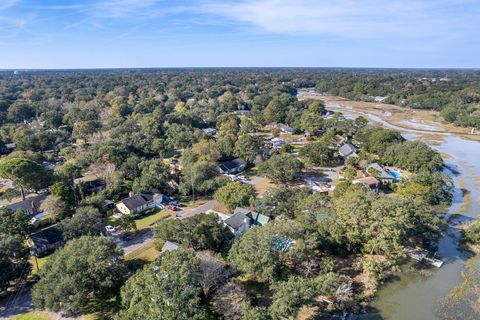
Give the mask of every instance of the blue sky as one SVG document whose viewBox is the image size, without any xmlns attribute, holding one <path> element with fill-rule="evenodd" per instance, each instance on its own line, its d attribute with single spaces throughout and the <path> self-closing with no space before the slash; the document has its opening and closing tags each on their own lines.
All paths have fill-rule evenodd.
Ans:
<svg viewBox="0 0 480 320">
<path fill-rule="evenodd" d="M 83 1 L 55 0 L 0 0 L 0 69 L 23 68 L 199 67 L 218 66 L 244 67 L 249 66 L 362 67 L 443 67 L 480 68 L 480 0 L 235 0 L 87 0 Z"/>
</svg>

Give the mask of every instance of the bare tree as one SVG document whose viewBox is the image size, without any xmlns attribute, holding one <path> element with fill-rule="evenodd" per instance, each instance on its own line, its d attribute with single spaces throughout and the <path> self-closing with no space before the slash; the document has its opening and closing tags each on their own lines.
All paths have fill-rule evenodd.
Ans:
<svg viewBox="0 0 480 320">
<path fill-rule="evenodd" d="M 218 256 L 211 252 L 205 251 L 197 254 L 201 261 L 200 264 L 201 268 L 200 281 L 203 291 L 204 295 L 207 297 L 221 285 L 230 277 L 230 271 L 226 267 L 222 260 Z"/>
<path fill-rule="evenodd" d="M 213 298 L 214 304 L 214 311 L 221 319 L 238 320 L 242 319 L 244 305 L 248 303 L 249 300 L 247 295 L 243 289 L 240 283 L 232 279 L 217 289 Z"/>
</svg>

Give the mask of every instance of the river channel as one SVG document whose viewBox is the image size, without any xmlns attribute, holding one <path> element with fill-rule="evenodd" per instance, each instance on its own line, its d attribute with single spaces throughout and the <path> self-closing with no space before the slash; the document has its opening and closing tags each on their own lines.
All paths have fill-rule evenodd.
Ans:
<svg viewBox="0 0 480 320">
<path fill-rule="evenodd" d="M 452 290 L 462 283 L 462 274 L 466 268 L 467 259 L 480 259 L 476 257 L 472 257 L 458 248 L 459 234 L 452 222 L 439 243 L 438 254 L 445 262 L 441 268 L 399 272 L 396 279 L 382 286 L 371 306 L 369 313 L 360 318 L 365 319 L 424 320 L 443 319 L 444 315 L 439 306 Z M 334 104 L 330 106 L 327 102 L 327 109 L 337 112 L 342 112 L 345 116 L 352 117 L 362 116 L 387 127 L 400 131 L 405 138 L 411 140 L 421 140 L 429 144 L 441 153 L 447 168 L 443 171 L 452 177 L 455 185 L 454 200 L 445 217 L 447 220 L 460 214 L 460 219 L 469 220 L 480 214 L 480 142 L 470 140 L 451 134 L 436 132 L 434 142 L 432 142 L 432 130 L 426 130 L 424 126 L 419 126 L 418 130 L 407 129 L 393 125 L 374 115 L 357 111 L 350 107 L 345 108 Z M 462 308 L 453 319 L 480 319 L 480 314 L 472 308 L 472 301 L 464 301 Z"/>
</svg>

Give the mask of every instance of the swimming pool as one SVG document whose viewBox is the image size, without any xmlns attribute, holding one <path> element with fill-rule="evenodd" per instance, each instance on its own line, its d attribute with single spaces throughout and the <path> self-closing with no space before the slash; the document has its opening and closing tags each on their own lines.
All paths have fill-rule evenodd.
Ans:
<svg viewBox="0 0 480 320">
<path fill-rule="evenodd" d="M 394 180 L 399 180 L 401 178 L 401 174 L 398 171 L 394 170 L 388 170 L 391 175 L 396 179 Z"/>
</svg>

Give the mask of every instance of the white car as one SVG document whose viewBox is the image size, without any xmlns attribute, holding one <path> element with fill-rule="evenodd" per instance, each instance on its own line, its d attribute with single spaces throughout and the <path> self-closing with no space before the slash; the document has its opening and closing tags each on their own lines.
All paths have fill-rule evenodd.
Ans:
<svg viewBox="0 0 480 320">
<path fill-rule="evenodd" d="M 115 232 L 115 228 L 113 226 L 109 225 L 108 225 L 106 226 L 105 227 L 106 231 L 109 233 L 111 233 Z"/>
</svg>

